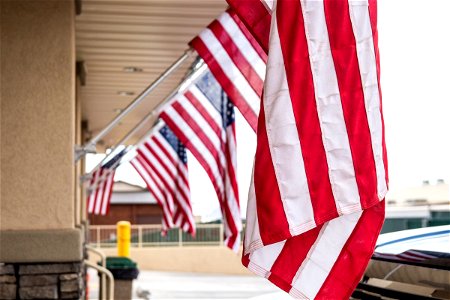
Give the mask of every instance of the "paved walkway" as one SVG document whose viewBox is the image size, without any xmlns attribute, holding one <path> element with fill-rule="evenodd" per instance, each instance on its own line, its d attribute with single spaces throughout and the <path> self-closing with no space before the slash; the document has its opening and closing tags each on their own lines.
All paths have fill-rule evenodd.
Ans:
<svg viewBox="0 0 450 300">
<path fill-rule="evenodd" d="M 282 292 L 266 280 L 255 276 L 240 276 L 208 274 L 186 273 L 167 272 L 141 271 L 138 279 L 134 284 L 133 299 L 148 299 L 152 300 L 165 299 L 163 300 L 176 299 L 190 300 L 199 299 L 256 299 L 260 300 L 285 299 L 293 299 Z M 98 279 L 95 272 L 90 271 L 90 299 L 98 299 Z M 150 292 L 150 296 L 146 298 L 143 294 L 143 290 Z"/>
</svg>

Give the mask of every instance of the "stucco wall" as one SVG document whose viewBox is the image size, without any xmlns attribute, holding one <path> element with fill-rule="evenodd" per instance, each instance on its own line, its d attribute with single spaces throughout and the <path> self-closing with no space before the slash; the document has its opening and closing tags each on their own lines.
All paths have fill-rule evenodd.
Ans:
<svg viewBox="0 0 450 300">
<path fill-rule="evenodd" d="M 1 191 L 0 230 L 42 229 L 74 228 L 74 177 L 73 156 L 75 103 L 74 98 L 75 78 L 74 17 L 74 1 L 0 1 L 1 53 Z"/>
<path fill-rule="evenodd" d="M 192 247 L 187 246 L 185 247 L 165 247 L 131 248 L 130 258 L 137 262 L 139 270 L 173 271 L 186 272 L 213 273 L 222 274 L 240 274 L 247 275 L 251 274 L 247 269 L 243 267 L 240 261 L 241 253 L 236 254 L 227 248 L 223 247 L 212 246 Z M 117 251 L 114 247 L 107 249 L 100 249 L 108 256 L 117 256 Z M 89 259 L 94 262 L 98 261 L 97 255 L 91 254 Z"/>
</svg>

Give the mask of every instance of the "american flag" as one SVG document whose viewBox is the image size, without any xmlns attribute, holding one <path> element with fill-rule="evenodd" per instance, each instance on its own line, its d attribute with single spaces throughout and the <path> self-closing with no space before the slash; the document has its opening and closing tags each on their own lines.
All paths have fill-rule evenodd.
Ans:
<svg viewBox="0 0 450 300">
<path fill-rule="evenodd" d="M 151 134 L 141 145 L 137 147 L 137 155 L 130 162 L 141 176 L 145 182 L 150 192 L 157 201 L 163 212 L 163 234 L 172 227 L 177 226 L 194 236 L 195 234 L 195 223 L 191 206 L 188 173 L 186 149 L 180 141 L 167 126 L 163 126 L 161 129 Z"/>
<path fill-rule="evenodd" d="M 102 166 L 92 172 L 92 177 L 90 182 L 88 186 L 88 193 L 87 206 L 89 214 L 102 215 L 106 215 L 109 211 L 110 203 L 114 181 L 115 169 L 118 165 L 119 162 L 126 153 L 126 149 L 124 148 L 117 154 Z"/>
<path fill-rule="evenodd" d="M 194 48 L 207 64 L 212 73 L 230 98 L 243 115 L 252 128 L 256 131 L 258 114 L 266 67 L 267 55 L 260 46 L 234 12 L 230 9 L 225 12 L 189 43 Z"/>
<path fill-rule="evenodd" d="M 260 0 L 248 1 L 228 0 L 229 4 L 236 9 L 242 19 L 248 18 L 249 29 L 270 28 L 270 32 L 254 32 L 260 35 L 259 41 L 267 41 L 269 52 L 263 100 L 258 122 L 257 145 L 253 180 L 249 198 L 243 262 L 250 270 L 266 278 L 296 298 L 305 299 L 348 299 L 361 277 L 373 252 L 384 218 L 384 198 L 387 191 L 387 165 L 379 83 L 379 65 L 377 39 L 376 0 L 330 0 L 284 0 L 274 1 L 270 21 L 266 16 L 271 12 Z M 260 8 L 253 10 L 238 9 L 243 4 Z M 262 15 L 254 16 L 259 11 Z"/>
<path fill-rule="evenodd" d="M 408 250 L 401 253 L 396 254 L 386 253 L 375 252 L 372 257 L 372 258 L 376 259 L 392 261 L 397 262 L 401 261 L 410 262 L 424 262 L 433 259 L 439 258 L 439 256 L 432 253 L 426 251 L 416 250 Z"/>
<path fill-rule="evenodd" d="M 240 232 L 242 228 L 240 213 L 237 182 L 236 177 L 236 140 L 235 136 L 234 107 L 209 71 L 194 84 L 190 86 L 184 94 L 177 95 L 163 110 L 160 116 L 192 153 L 207 172 L 213 184 L 221 206 L 225 231 L 225 244 L 233 250 L 238 251 L 240 244 Z"/>
</svg>

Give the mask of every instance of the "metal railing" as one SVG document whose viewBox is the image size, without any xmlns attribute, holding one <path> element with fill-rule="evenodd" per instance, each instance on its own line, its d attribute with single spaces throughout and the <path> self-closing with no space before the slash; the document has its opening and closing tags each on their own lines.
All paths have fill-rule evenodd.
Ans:
<svg viewBox="0 0 450 300">
<path fill-rule="evenodd" d="M 194 237 L 178 228 L 169 229 L 164 237 L 161 233 L 161 225 L 131 225 L 131 246 L 140 248 L 145 247 L 163 247 L 172 246 L 176 247 L 189 246 L 221 246 L 224 242 L 223 236 L 224 230 L 223 224 L 196 224 L 196 236 Z M 116 247 L 117 238 L 115 225 L 91 225 L 89 228 L 89 241 L 91 246 L 101 248 Z"/>
</svg>

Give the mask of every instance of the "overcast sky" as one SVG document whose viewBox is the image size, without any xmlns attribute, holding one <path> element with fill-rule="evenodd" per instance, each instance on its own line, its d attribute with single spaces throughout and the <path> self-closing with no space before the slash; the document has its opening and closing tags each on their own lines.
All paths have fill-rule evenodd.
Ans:
<svg viewBox="0 0 450 300">
<path fill-rule="evenodd" d="M 381 59 L 381 80 L 389 165 L 390 187 L 392 191 L 406 187 L 420 185 L 423 180 L 430 180 L 433 184 L 438 178 L 450 182 L 450 33 L 450 1 L 446 0 L 379 0 L 379 44 Z M 194 213 L 202 216 L 205 221 L 219 217 L 219 205 L 211 184 L 206 174 L 193 157 L 189 155 L 190 182 Z M 242 214 L 245 215 L 248 188 L 256 142 L 256 138 L 253 132 L 241 117 L 237 114 L 238 174 Z M 142 181 L 130 165 L 123 165 L 116 174 L 116 180 L 122 180 L 143 185 Z"/>
</svg>

